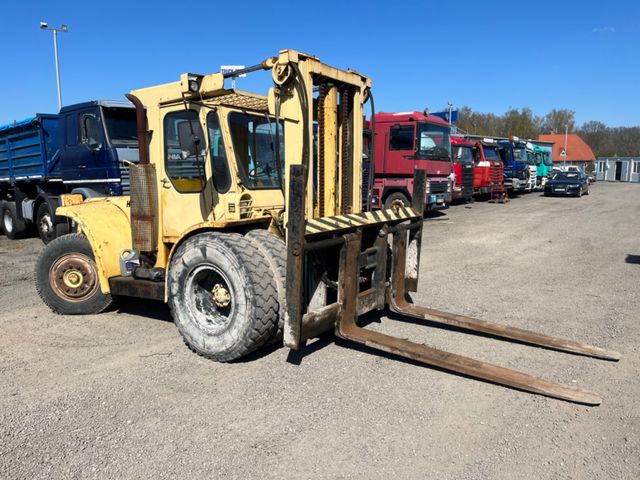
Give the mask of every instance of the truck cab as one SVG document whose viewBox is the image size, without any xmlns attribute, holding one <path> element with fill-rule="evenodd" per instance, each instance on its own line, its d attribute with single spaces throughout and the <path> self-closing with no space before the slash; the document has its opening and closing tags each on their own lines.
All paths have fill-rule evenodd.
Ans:
<svg viewBox="0 0 640 480">
<path fill-rule="evenodd" d="M 121 101 L 90 101 L 83 103 L 63 107 L 59 113 L 60 131 L 60 171 L 63 183 L 74 193 L 82 193 L 84 197 L 129 195 L 129 182 L 127 162 L 138 162 L 138 153 L 135 110 L 129 102 Z"/>
<path fill-rule="evenodd" d="M 517 191 L 532 190 L 530 165 L 535 166 L 531 160 L 527 158 L 527 142 L 522 141 L 517 137 L 512 137 L 507 140 L 499 140 L 498 143 L 502 148 L 501 152 L 503 163 L 504 171 L 503 171 L 505 187 L 510 190 Z"/>
<path fill-rule="evenodd" d="M 453 165 L 451 159 L 450 125 L 440 118 L 426 113 L 412 112 L 380 113 L 375 115 L 375 136 L 374 141 L 375 165 L 374 184 L 372 194 L 372 208 L 389 208 L 393 203 L 409 206 L 412 196 L 414 171 L 418 169 L 425 170 L 427 177 L 425 203 L 426 210 L 447 206 L 451 202 L 453 185 Z"/>
<path fill-rule="evenodd" d="M 536 158 L 537 172 L 537 179 L 536 186 L 541 189 L 543 189 L 552 173 L 553 165 L 551 149 L 539 146 L 534 144 L 533 149 Z"/>
<path fill-rule="evenodd" d="M 466 140 L 459 136 L 451 136 L 452 152 L 452 156 L 455 178 L 452 194 L 452 199 L 467 201 L 473 198 L 474 192 L 474 159 L 476 154 L 475 143 Z"/>
<path fill-rule="evenodd" d="M 474 181 L 474 188 L 477 193 L 484 195 L 503 188 L 504 184 L 503 167 L 501 152 L 502 149 L 494 139 L 490 138 L 482 138 L 475 143 L 475 158 Z"/>
</svg>

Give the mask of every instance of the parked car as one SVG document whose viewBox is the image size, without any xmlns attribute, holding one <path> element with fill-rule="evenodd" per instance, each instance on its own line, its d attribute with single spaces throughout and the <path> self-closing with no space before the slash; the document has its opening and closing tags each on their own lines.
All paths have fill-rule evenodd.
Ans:
<svg viewBox="0 0 640 480">
<path fill-rule="evenodd" d="M 566 171 L 564 172 L 555 172 L 549 181 L 545 184 L 544 195 L 546 196 L 557 195 L 571 195 L 580 197 L 584 194 L 589 195 L 589 183 L 585 174 L 581 171 Z"/>
</svg>

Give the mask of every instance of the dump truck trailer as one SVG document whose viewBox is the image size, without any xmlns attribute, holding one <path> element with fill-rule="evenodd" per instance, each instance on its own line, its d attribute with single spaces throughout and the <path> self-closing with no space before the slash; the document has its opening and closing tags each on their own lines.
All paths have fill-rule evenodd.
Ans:
<svg viewBox="0 0 640 480">
<path fill-rule="evenodd" d="M 330 67 L 315 57 L 292 50 L 284 50 L 258 64 L 233 73 L 184 74 L 175 82 L 131 91 L 128 97 L 136 107 L 140 163 L 130 166 L 131 186 L 130 196 L 83 199 L 81 195 L 64 195 L 57 214 L 75 220 L 79 233 L 62 236 L 46 245 L 36 264 L 36 289 L 46 305 L 59 314 L 96 314 L 110 307 L 118 295 L 167 301 L 175 323 L 187 346 L 200 355 L 218 361 L 230 361 L 244 356 L 280 337 L 287 348 L 300 349 L 306 340 L 330 329 L 347 341 L 466 375 L 540 394 L 586 404 L 598 404 L 602 400 L 592 392 L 558 384 L 364 328 L 358 319 L 368 312 L 392 309 L 399 318 L 429 325 L 446 325 L 540 346 L 613 360 L 620 357 L 616 352 L 410 304 L 406 295 L 417 290 L 427 177 L 423 169 L 414 172 L 412 204 L 366 212 L 363 203 L 363 109 L 372 99 L 371 80 L 358 72 Z M 270 69 L 274 85 L 265 96 L 224 88 L 227 77 Z"/>
<path fill-rule="evenodd" d="M 135 111 L 129 102 L 119 101 L 92 101 L 63 107 L 58 114 L 37 114 L 33 118 L 0 127 L 0 224 L 9 239 L 21 238 L 30 229 L 36 228 L 42 240 L 46 243 L 70 231 L 71 225 L 68 218 L 54 214 L 60 205 L 60 196 L 67 193 L 78 193 L 84 198 L 114 195 L 125 195 L 129 193 L 128 162 L 137 162 L 138 154 L 136 134 Z"/>
<path fill-rule="evenodd" d="M 451 159 L 450 125 L 439 117 L 427 113 L 415 112 L 386 113 L 382 112 L 375 115 L 375 131 L 374 144 L 375 154 L 372 202 L 373 208 L 388 208 L 393 204 L 409 206 L 413 197 L 413 177 L 415 169 L 425 169 L 427 176 L 425 209 L 430 210 L 445 207 L 451 203 L 453 186 L 453 165 Z"/>
</svg>

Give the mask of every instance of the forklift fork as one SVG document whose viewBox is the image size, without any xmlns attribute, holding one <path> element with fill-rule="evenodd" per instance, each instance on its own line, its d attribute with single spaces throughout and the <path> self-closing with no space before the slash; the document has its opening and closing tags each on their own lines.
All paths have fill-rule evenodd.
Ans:
<svg viewBox="0 0 640 480">
<path fill-rule="evenodd" d="M 602 402 L 598 395 L 592 392 L 551 382 L 516 371 L 441 350 L 360 327 L 357 323 L 359 301 L 367 292 L 358 293 L 360 242 L 360 232 L 346 235 L 341 257 L 339 291 L 339 302 L 341 309 L 336 327 L 336 334 L 342 338 L 393 354 L 405 357 L 422 363 L 465 375 L 526 391 L 586 405 L 598 405 Z M 407 226 L 397 226 L 393 233 L 394 239 L 393 280 L 387 291 L 392 311 L 403 315 L 480 332 L 521 341 L 530 344 L 617 361 L 620 357 L 618 353 L 571 341 L 539 334 L 511 327 L 494 324 L 475 319 L 433 310 L 409 304 L 405 299 L 404 276 Z"/>
<path fill-rule="evenodd" d="M 370 227 L 378 228 L 378 235 L 372 247 L 362 250 L 363 229 L 357 228 L 329 239 L 306 242 L 302 209 L 304 167 L 293 166 L 291 170 L 291 189 L 298 194 L 289 198 L 288 252 L 289 258 L 287 277 L 288 307 L 285 319 L 284 344 L 296 350 L 302 341 L 323 330 L 327 324 L 333 324 L 337 336 L 366 346 L 446 370 L 525 391 L 586 405 L 598 405 L 602 402 L 598 395 L 592 392 L 551 382 L 516 371 L 360 327 L 357 322 L 359 316 L 374 310 L 383 310 L 388 304 L 392 311 L 400 315 L 480 333 L 541 347 L 609 360 L 618 360 L 621 356 L 616 352 L 577 342 L 414 305 L 407 301 L 406 292 L 417 290 L 417 285 L 423 221 L 422 216 L 425 183 L 424 172 L 417 171 L 414 178 L 413 217 L 408 221 L 383 222 L 379 225 Z M 338 271 L 337 302 L 303 314 L 303 253 L 327 247 L 341 245 Z M 387 263 L 389 234 L 393 239 L 391 275 L 387 275 Z M 372 270 L 369 281 L 360 273 L 364 270 Z M 360 292 L 361 284 L 371 285 L 365 290 Z"/>
</svg>

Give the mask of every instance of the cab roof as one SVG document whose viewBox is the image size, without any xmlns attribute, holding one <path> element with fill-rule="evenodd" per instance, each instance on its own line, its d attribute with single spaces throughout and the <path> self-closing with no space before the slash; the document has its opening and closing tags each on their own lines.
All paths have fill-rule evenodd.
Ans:
<svg viewBox="0 0 640 480">
<path fill-rule="evenodd" d="M 412 112 L 397 112 L 393 113 L 385 112 L 380 112 L 375 115 L 375 119 L 376 123 L 382 122 L 383 123 L 408 122 L 426 122 L 443 126 L 449 127 L 449 123 L 437 116 L 429 114 L 426 115 L 421 112 L 414 111 Z"/>
<path fill-rule="evenodd" d="M 109 108 L 135 108 L 132 103 L 127 100 L 91 100 L 89 101 L 75 104 L 62 107 L 59 113 L 64 113 L 68 111 L 75 110 L 82 108 L 86 108 L 95 106 L 99 106 Z"/>
<path fill-rule="evenodd" d="M 476 145 L 476 142 L 471 141 L 462 137 L 456 135 L 452 135 L 450 139 L 452 145 L 456 145 L 467 146 L 472 147 Z"/>
</svg>

